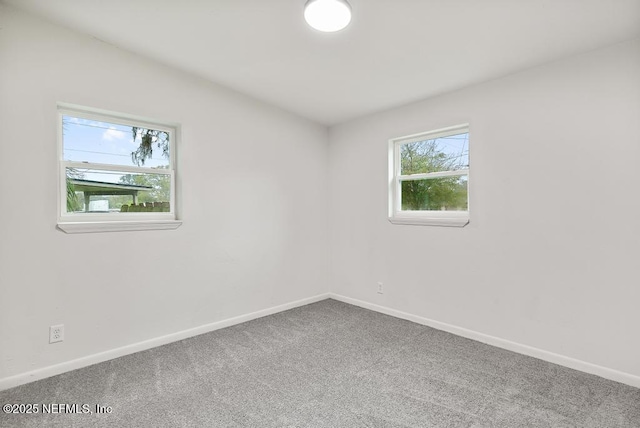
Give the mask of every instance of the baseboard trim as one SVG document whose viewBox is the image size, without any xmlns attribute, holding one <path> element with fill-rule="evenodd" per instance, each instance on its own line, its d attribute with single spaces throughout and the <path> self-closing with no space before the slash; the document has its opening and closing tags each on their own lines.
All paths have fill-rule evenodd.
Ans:
<svg viewBox="0 0 640 428">
<path fill-rule="evenodd" d="M 381 313 L 414 322 L 504 349 L 516 352 L 584 372 L 629 385 L 640 389 L 640 376 L 630 374 L 522 344 L 453 325 L 422 317 L 387 307 L 333 293 L 322 294 L 212 323 L 94 354 L 58 364 L 0 379 L 0 391 L 113 359 L 206 333 L 323 300 L 330 298 Z"/>
<path fill-rule="evenodd" d="M 247 314 L 215 322 L 155 338 L 117 348 L 42 368 L 0 379 L 0 391 L 60 374 L 70 371 L 149 349 L 188 338 L 238 324 L 287 310 L 317 302 L 329 298 L 329 293 L 326 293 L 295 301 Z"/>
<path fill-rule="evenodd" d="M 640 376 L 634 375 L 605 367 L 522 344 L 453 325 L 437 321 L 368 302 L 333 293 L 329 293 L 330 298 L 367 309 L 410 321 L 494 346 L 540 359 L 549 362 L 618 382 L 640 388 Z"/>
</svg>

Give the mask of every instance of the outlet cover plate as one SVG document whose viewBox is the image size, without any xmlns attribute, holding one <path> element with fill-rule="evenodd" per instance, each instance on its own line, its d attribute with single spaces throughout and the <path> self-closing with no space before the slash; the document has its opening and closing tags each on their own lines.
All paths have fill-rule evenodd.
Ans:
<svg viewBox="0 0 640 428">
<path fill-rule="evenodd" d="M 60 342 L 64 340 L 64 326 L 65 325 L 61 324 L 60 325 L 56 325 L 50 326 L 50 332 L 49 343 L 53 343 Z"/>
</svg>

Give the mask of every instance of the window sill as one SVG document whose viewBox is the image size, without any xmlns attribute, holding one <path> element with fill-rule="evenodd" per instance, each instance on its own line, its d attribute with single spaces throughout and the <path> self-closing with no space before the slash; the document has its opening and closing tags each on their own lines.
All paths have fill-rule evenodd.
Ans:
<svg viewBox="0 0 640 428">
<path fill-rule="evenodd" d="M 445 216 L 432 217 L 422 216 L 397 216 L 389 217 L 389 221 L 394 224 L 407 225 L 435 226 L 448 227 L 465 227 L 469 222 L 469 216 L 465 212 L 465 215 Z"/>
<path fill-rule="evenodd" d="M 133 231 L 160 230 L 173 230 L 182 225 L 182 221 L 176 220 L 157 220 L 153 221 L 117 221 L 95 222 L 58 222 L 57 228 L 68 234 L 85 233 L 114 232 Z"/>
</svg>

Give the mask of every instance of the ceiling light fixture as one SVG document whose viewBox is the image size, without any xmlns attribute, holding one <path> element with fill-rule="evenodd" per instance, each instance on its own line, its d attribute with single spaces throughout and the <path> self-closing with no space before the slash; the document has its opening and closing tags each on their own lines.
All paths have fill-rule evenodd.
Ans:
<svg viewBox="0 0 640 428">
<path fill-rule="evenodd" d="M 346 0 L 308 0 L 305 5 L 304 12 L 304 16 L 307 23 L 313 28 L 323 32 L 333 32 L 341 30 L 347 26 L 351 20 L 351 8 L 349 4 Z"/>
</svg>

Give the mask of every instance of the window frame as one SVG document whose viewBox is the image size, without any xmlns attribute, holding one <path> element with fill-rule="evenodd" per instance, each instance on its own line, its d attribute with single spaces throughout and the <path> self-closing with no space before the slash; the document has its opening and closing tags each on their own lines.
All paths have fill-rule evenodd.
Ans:
<svg viewBox="0 0 640 428">
<path fill-rule="evenodd" d="M 469 124 L 466 123 L 430 131 L 389 139 L 389 147 L 388 212 L 388 219 L 392 224 L 464 227 L 470 222 L 470 190 L 469 186 L 470 180 L 470 167 L 453 171 L 444 171 L 406 175 L 401 175 L 401 158 L 400 147 L 405 144 L 468 133 L 470 142 Z M 401 185 L 402 181 L 423 180 L 454 176 L 467 176 L 467 211 L 433 211 L 401 210 Z"/>
<path fill-rule="evenodd" d="M 178 124 L 168 123 L 142 117 L 99 109 L 58 102 L 57 107 L 58 130 L 57 135 L 58 165 L 58 193 L 57 210 L 58 214 L 57 227 L 65 233 L 111 232 L 137 230 L 158 230 L 175 229 L 183 223 L 178 219 L 176 209 L 176 147 L 179 143 L 180 133 L 180 128 Z M 165 170 L 147 167 L 72 161 L 65 161 L 64 156 L 64 142 L 63 119 L 64 115 L 84 119 L 129 126 L 133 126 L 167 132 L 169 136 L 169 168 Z M 66 171 L 68 167 L 109 171 L 169 175 L 171 184 L 169 212 L 119 213 L 115 214 L 85 213 L 77 213 L 67 212 Z"/>
</svg>

